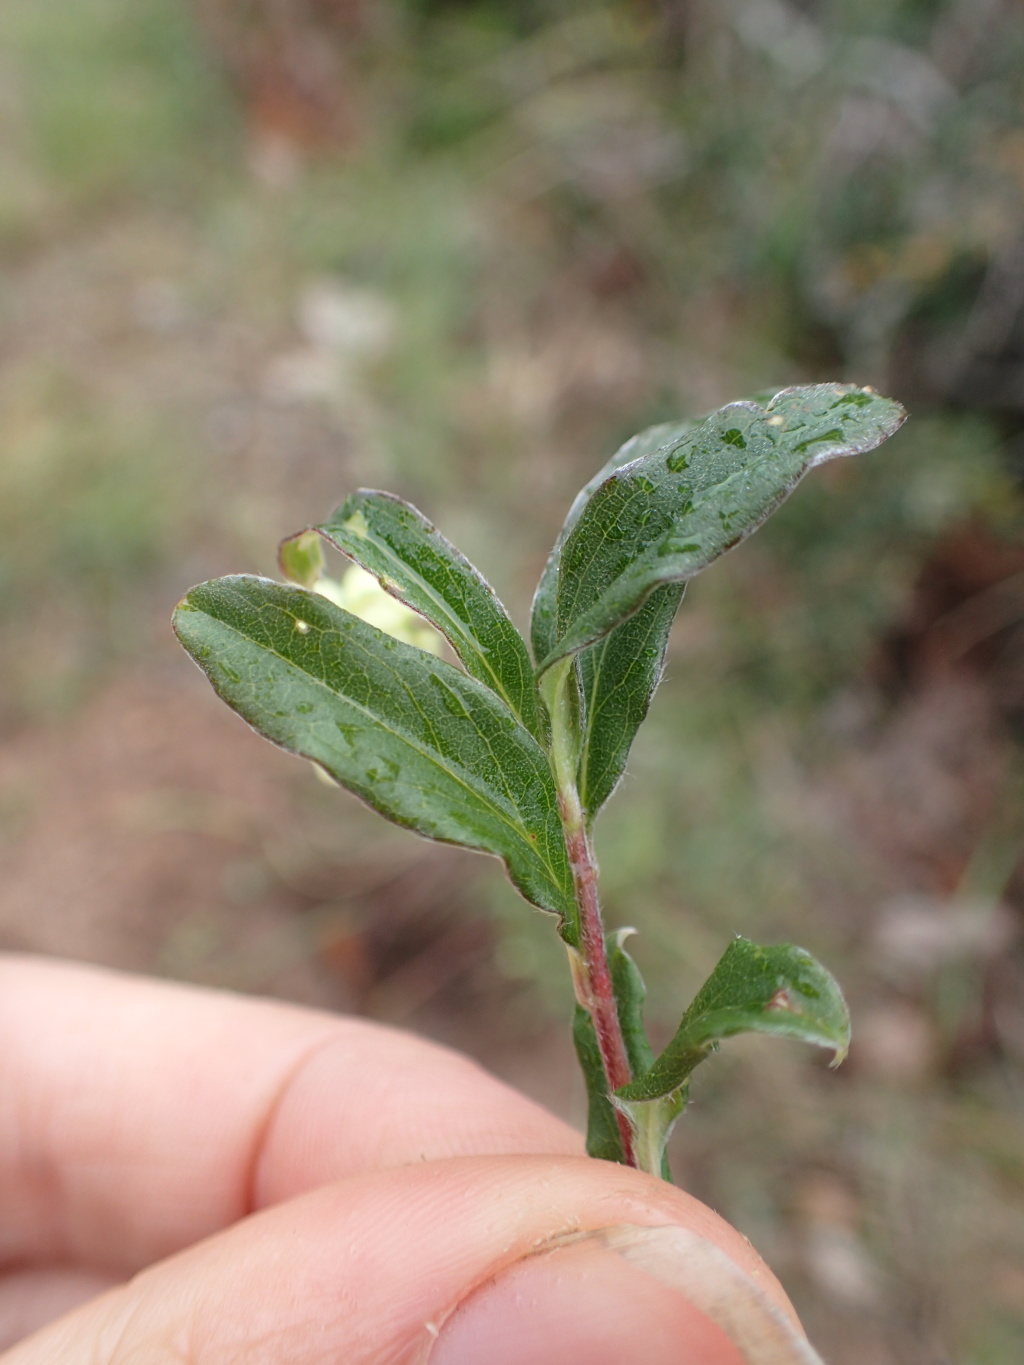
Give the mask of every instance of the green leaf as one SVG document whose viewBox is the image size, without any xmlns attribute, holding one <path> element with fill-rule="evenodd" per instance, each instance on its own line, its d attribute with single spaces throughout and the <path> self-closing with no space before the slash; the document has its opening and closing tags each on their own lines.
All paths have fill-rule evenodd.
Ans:
<svg viewBox="0 0 1024 1365">
<path fill-rule="evenodd" d="M 626 441 L 577 494 L 547 560 L 534 597 L 531 613 L 531 640 L 534 658 L 539 662 L 553 651 L 556 641 L 556 603 L 558 574 L 562 547 L 594 492 L 620 467 L 668 445 L 676 443 L 697 426 L 701 419 L 681 419 L 675 422 L 663 423 L 647 428 Z"/>
<path fill-rule="evenodd" d="M 493 590 L 476 569 L 415 507 L 388 493 L 360 489 L 315 530 L 378 579 L 384 589 L 424 617 L 446 636 L 468 672 L 498 695 L 534 737 L 544 740 L 543 715 L 527 646 Z M 308 531 L 288 541 L 303 546 Z"/>
<path fill-rule="evenodd" d="M 323 575 L 324 561 L 319 534 L 314 530 L 306 530 L 280 543 L 278 554 L 279 565 L 284 576 L 300 586 L 314 590 Z"/>
<path fill-rule="evenodd" d="M 669 445 L 674 445 L 699 426 L 705 417 L 679 419 L 651 426 L 628 438 L 579 492 L 573 502 L 546 563 L 534 597 L 531 615 L 531 642 L 535 660 L 542 661 L 553 649 L 556 642 L 556 604 L 558 572 L 562 546 L 594 492 L 619 468 Z M 757 392 L 746 400 L 765 407 L 779 391 L 773 388 Z"/>
<path fill-rule="evenodd" d="M 583 700 L 580 766 L 577 784 L 583 806 L 591 822 L 620 780 L 635 735 L 646 714 L 662 673 L 669 631 L 684 590 L 674 584 L 656 591 L 634 616 L 580 655 L 578 676 Z M 561 548 L 594 491 L 618 468 L 679 440 L 698 425 L 700 419 L 683 419 L 647 428 L 626 441 L 577 495 L 549 556 L 534 598 L 531 620 L 531 639 L 535 658 L 543 658 L 554 647 L 557 580 Z"/>
<path fill-rule="evenodd" d="M 557 567 L 555 643 L 539 664 L 539 671 L 595 642 L 634 613 L 658 586 L 686 581 L 756 529 L 785 498 L 809 469 L 828 460 L 873 449 L 895 431 L 906 417 L 900 405 L 869 390 L 847 385 L 829 384 L 782 390 L 766 408 L 748 402 L 726 405 L 673 443 L 633 460 L 610 475 L 586 502 L 561 545 Z"/>
<path fill-rule="evenodd" d="M 645 1073 L 653 1063 L 654 1057 L 644 1026 L 643 1010 L 646 997 L 646 986 L 635 962 L 622 945 L 636 931 L 631 928 L 623 928 L 609 934 L 605 943 L 619 1020 L 631 1072 L 634 1076 Z"/>
<path fill-rule="evenodd" d="M 614 1105 L 610 1097 L 595 1030 L 588 1011 L 577 1004 L 574 1020 L 573 1034 L 577 1055 L 584 1074 L 588 1099 L 587 1151 L 590 1156 L 624 1163 L 625 1159 Z M 646 989 L 638 968 L 623 946 L 624 942 L 634 931 L 625 927 L 608 936 L 606 948 L 619 1020 L 632 1075 L 644 1074 L 652 1064 L 653 1056 L 644 1026 L 643 1011 Z M 657 1171 L 668 1178 L 667 1168 Z"/>
<path fill-rule="evenodd" d="M 570 944 L 579 941 L 571 876 L 553 782 L 545 752 L 492 691 L 450 664 L 387 635 L 314 593 L 246 575 L 205 583 L 189 592 L 175 613 L 175 629 L 183 645 L 206 672 L 219 695 L 261 733 L 281 747 L 315 761 L 343 785 L 393 821 L 426 836 L 498 855 L 525 899 L 562 917 L 562 935 Z"/>
<path fill-rule="evenodd" d="M 717 1047 L 720 1040 L 746 1031 L 789 1037 L 835 1050 L 834 1066 L 845 1057 L 849 1044 L 850 1028 L 848 1011 L 839 986 L 827 970 L 802 949 L 793 945 L 761 947 L 743 938 L 734 939 L 685 1014 L 675 1036 L 649 1069 L 615 1094 L 623 1101 L 645 1101 L 667 1096 L 686 1085 L 694 1068 Z"/>
<path fill-rule="evenodd" d="M 609 1097 L 605 1073 L 595 1030 L 589 1012 L 577 1003 L 573 1023 L 573 1040 L 578 1061 L 583 1074 L 587 1096 L 587 1117 L 586 1150 L 588 1155 L 594 1158 L 626 1164 L 616 1113 Z"/>
<path fill-rule="evenodd" d="M 634 1157 L 637 1168 L 670 1181 L 672 1177 L 667 1155 L 667 1143 L 675 1123 L 686 1107 L 688 1095 L 688 1082 L 666 1095 L 644 1100 L 624 1100 L 617 1091 L 613 1102 L 616 1108 L 626 1116 L 632 1129 Z"/>
<path fill-rule="evenodd" d="M 670 583 L 655 589 L 637 612 L 577 656 L 583 704 L 581 753 L 577 784 L 581 801 L 590 823 L 612 793 L 622 775 L 633 740 L 648 711 L 650 702 L 661 678 L 671 628 L 685 585 Z"/>
</svg>

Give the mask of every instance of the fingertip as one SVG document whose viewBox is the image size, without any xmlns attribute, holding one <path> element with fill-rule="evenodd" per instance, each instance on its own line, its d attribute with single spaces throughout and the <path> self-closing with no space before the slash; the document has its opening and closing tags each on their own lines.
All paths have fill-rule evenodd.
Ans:
<svg viewBox="0 0 1024 1365">
<path fill-rule="evenodd" d="M 597 1242 L 587 1240 L 524 1259 L 473 1293 L 458 1307 L 442 1330 L 428 1365 L 583 1365 L 679 1365 L 683 1349 L 687 1365 L 749 1365 L 722 1329 L 680 1292 L 630 1264 Z"/>
<path fill-rule="evenodd" d="M 534 1157 L 457 1158 L 383 1171 L 317 1190 L 265 1210 L 150 1270 L 6 1355 L 3 1365 L 93 1365 L 108 1358 L 97 1343 L 116 1339 L 121 1356 L 160 1365 L 217 1361 L 219 1365 L 307 1365 L 312 1358 L 368 1365 L 394 1360 L 423 1365 L 669 1365 L 819 1365 L 775 1279 L 740 1235 L 685 1193 L 635 1171 L 589 1159 Z"/>
</svg>

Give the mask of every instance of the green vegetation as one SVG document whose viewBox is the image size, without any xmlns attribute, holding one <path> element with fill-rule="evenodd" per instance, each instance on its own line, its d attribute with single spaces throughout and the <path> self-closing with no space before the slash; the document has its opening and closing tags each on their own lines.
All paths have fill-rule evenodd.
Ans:
<svg viewBox="0 0 1024 1365">
<path fill-rule="evenodd" d="M 829 974 L 801 948 L 760 948 L 737 938 L 699 992 L 665 1051 L 655 1059 L 641 1018 L 645 987 L 618 934 L 606 941 L 590 829 L 616 785 L 661 677 L 669 633 L 685 584 L 760 526 L 812 467 L 875 448 L 903 423 L 903 409 L 872 391 L 845 384 L 785 389 L 765 403 L 735 402 L 699 420 L 657 426 L 627 441 L 576 500 L 548 559 L 532 604 L 533 657 L 490 586 L 418 510 L 390 494 L 362 491 L 347 500 L 324 525 L 285 541 L 280 561 L 299 589 L 238 575 L 192 588 L 174 614 L 176 634 L 225 701 L 267 739 L 315 763 L 387 818 L 429 837 L 496 854 L 524 899 L 558 916 L 577 995 L 576 1043 L 590 1098 L 588 1152 L 657 1173 L 665 1168 L 668 1135 L 687 1098 L 691 1072 L 724 1038 L 746 1031 L 774 1033 L 832 1048 L 838 1059 L 849 1049 L 849 1020 L 841 991 Z M 467 673 L 367 623 L 317 589 L 321 575 L 316 533 L 377 579 L 382 589 L 423 617 L 448 639 Z"/>
<path fill-rule="evenodd" d="M 177 0 L 7 0 L 0 12 L 0 440 L 5 726 L 70 725 L 119 670 L 163 654 L 167 608 L 193 582 L 238 568 L 273 573 L 272 544 L 313 516 L 326 516 L 339 487 L 386 486 L 422 508 L 493 581 L 518 621 L 573 493 L 635 428 L 714 408 L 737 393 L 840 376 L 900 395 L 914 414 L 891 461 L 885 452 L 825 467 L 743 549 L 703 574 L 669 638 L 664 683 L 631 752 L 627 778 L 601 814 L 602 889 L 611 924 L 636 924 L 652 1043 L 660 1051 L 732 934 L 806 943 L 840 972 L 857 1024 L 850 1063 L 827 1083 L 813 1052 L 736 1043 L 699 1076 L 674 1167 L 681 1180 L 747 1231 L 780 1270 L 829 1360 L 914 1359 L 923 1333 L 952 1359 L 1016 1365 L 1024 1338 L 1018 1268 L 1024 1258 L 1019 946 L 957 948 L 956 925 L 1017 923 L 1022 796 L 1012 600 L 997 633 L 947 668 L 930 624 L 989 590 L 972 568 L 1020 550 L 1020 404 L 1013 394 L 1015 249 L 1022 211 L 1022 20 L 1014 7 L 906 0 L 694 3 L 393 4 L 388 22 L 356 42 L 358 133 L 342 146 L 294 144 L 275 172 L 238 65 Z M 565 989 L 545 918 L 526 914 L 502 877 L 482 875 L 471 895 L 496 927 L 487 982 L 525 1026 L 565 1015 Z M 922 897 L 947 946 L 897 966 L 882 947 L 907 917 L 904 897 Z M 302 799 L 343 849 L 370 846 L 368 816 L 313 783 Z M 486 1033 L 421 1010 L 412 1019 L 467 1047 Z M 232 922 L 221 933 L 220 978 L 246 948 Z M 856 1269 L 826 1284 L 824 1245 Z M 463 978 L 451 992 L 475 1009 L 485 989 Z M 529 1069 L 480 1047 L 521 1084 Z"/>
</svg>

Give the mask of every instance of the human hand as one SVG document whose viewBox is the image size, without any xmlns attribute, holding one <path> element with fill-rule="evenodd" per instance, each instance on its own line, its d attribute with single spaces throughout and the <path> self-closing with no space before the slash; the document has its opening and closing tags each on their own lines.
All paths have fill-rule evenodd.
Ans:
<svg viewBox="0 0 1024 1365">
<path fill-rule="evenodd" d="M 373 1023 L 54 962 L 8 956 L 0 967 L 0 1365 L 509 1365 L 813 1365 L 816 1361 L 777 1282 L 741 1236 L 688 1194 L 638 1172 L 584 1157 L 578 1134 L 456 1053 Z"/>
</svg>

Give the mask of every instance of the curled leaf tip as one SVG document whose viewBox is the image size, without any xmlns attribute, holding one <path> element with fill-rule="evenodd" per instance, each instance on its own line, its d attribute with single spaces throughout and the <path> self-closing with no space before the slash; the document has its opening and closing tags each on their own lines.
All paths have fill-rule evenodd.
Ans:
<svg viewBox="0 0 1024 1365">
<path fill-rule="evenodd" d="M 849 1050 L 850 1040 L 849 1029 L 846 1036 L 840 1045 L 835 1050 L 829 1065 L 829 1070 L 835 1070 L 846 1060 Z"/>
</svg>

